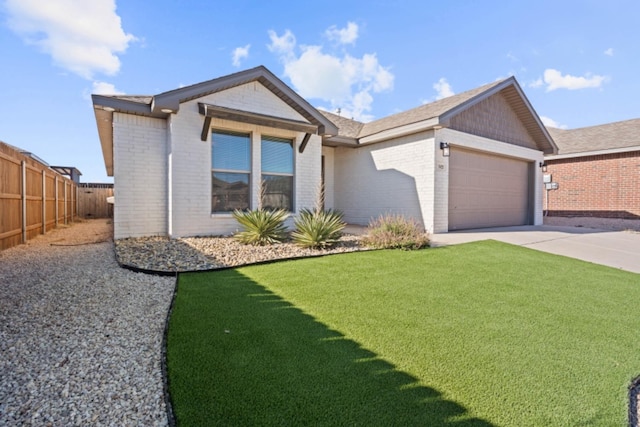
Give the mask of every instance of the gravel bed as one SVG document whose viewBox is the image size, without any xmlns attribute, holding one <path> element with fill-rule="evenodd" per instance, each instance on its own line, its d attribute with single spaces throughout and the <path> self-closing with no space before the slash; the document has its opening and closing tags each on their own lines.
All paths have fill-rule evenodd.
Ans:
<svg viewBox="0 0 640 427">
<path fill-rule="evenodd" d="M 263 246 L 244 245 L 238 242 L 231 237 L 197 237 L 174 239 L 169 239 L 165 237 L 151 237 L 120 239 L 115 242 L 117 260 L 123 265 L 145 270 L 165 272 L 209 270 L 273 260 L 323 255 L 356 251 L 368 249 L 361 245 L 358 237 L 354 235 L 343 235 L 339 243 L 329 249 L 305 249 L 289 242 Z"/>
<path fill-rule="evenodd" d="M 0 252 L 0 425 L 49 426 L 121 426 L 130 425 L 167 426 L 161 365 L 164 325 L 176 279 L 140 274 L 119 268 L 115 260 L 110 225 L 106 220 L 92 220 L 54 230 L 25 244 Z"/>
</svg>

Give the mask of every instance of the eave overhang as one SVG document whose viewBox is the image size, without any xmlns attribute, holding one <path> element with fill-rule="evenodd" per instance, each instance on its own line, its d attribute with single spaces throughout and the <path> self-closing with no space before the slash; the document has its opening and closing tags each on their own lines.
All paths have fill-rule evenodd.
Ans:
<svg viewBox="0 0 640 427">
<path fill-rule="evenodd" d="M 318 125 L 314 125 L 306 122 L 258 113 L 235 109 L 203 103 L 198 103 L 199 109 L 199 113 L 205 116 L 201 137 L 201 141 L 207 141 L 210 127 L 211 119 L 214 118 L 229 120 L 243 123 L 289 130 L 309 134 L 314 134 L 318 133 Z"/>
<path fill-rule="evenodd" d="M 251 123 L 278 123 L 277 127 L 288 128 L 292 127 L 306 134 L 317 134 L 323 136 L 338 135 L 338 128 L 315 108 L 262 65 L 254 68 L 193 85 L 166 92 L 150 97 L 145 97 L 144 102 L 139 99 L 132 100 L 125 97 L 96 95 L 92 95 L 94 109 L 103 155 L 108 176 L 113 176 L 113 113 L 118 112 L 156 118 L 166 119 L 171 114 L 179 113 L 181 103 L 196 99 L 211 94 L 255 81 L 259 82 L 304 118 L 308 123 L 237 110 L 224 112 L 220 110 L 216 113 L 220 115 L 226 114 L 228 119 L 234 119 Z M 215 116 L 205 116 L 205 120 L 210 120 Z"/>
<path fill-rule="evenodd" d="M 106 170 L 108 176 L 113 176 L 113 114 L 117 112 L 156 118 L 161 118 L 165 119 L 171 114 L 167 112 L 154 113 L 151 109 L 149 104 L 140 102 L 117 98 L 110 96 L 99 95 L 93 94 L 92 99 L 94 108 L 94 112 Z"/>
<path fill-rule="evenodd" d="M 573 153 L 554 155 L 545 155 L 544 159 L 549 161 L 575 158 L 593 156 L 598 156 L 615 154 L 631 152 L 640 151 L 640 145 L 638 146 L 625 147 L 617 148 L 600 150 L 596 150 Z"/>
<path fill-rule="evenodd" d="M 355 148 L 359 146 L 357 138 L 348 137 L 340 136 L 328 136 L 323 138 L 322 143 L 323 146 L 334 147 L 344 147 Z"/>
<path fill-rule="evenodd" d="M 387 140 L 434 129 L 443 126 L 438 117 L 432 118 L 408 124 L 379 132 L 375 134 L 364 137 L 358 139 L 360 145 L 362 145 L 379 142 Z"/>
</svg>

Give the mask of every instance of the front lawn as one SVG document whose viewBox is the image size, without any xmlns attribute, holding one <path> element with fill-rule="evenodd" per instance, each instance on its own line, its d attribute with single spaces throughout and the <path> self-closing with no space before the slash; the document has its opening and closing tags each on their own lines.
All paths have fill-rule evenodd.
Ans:
<svg viewBox="0 0 640 427">
<path fill-rule="evenodd" d="M 488 241 L 420 251 L 374 251 L 283 262 L 208 273 L 181 274 L 170 324 L 167 351 L 170 391 L 179 425 L 304 425 L 423 426 L 626 425 L 628 385 L 640 372 L 640 328 L 638 312 L 640 297 L 640 275 L 492 241 Z"/>
</svg>

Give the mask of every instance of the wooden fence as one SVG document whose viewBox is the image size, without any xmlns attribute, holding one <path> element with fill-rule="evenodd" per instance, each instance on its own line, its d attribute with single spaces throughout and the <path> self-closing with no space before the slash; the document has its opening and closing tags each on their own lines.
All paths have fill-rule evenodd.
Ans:
<svg viewBox="0 0 640 427">
<path fill-rule="evenodd" d="M 29 157 L 22 154 L 5 145 L 0 142 L 0 250 L 21 244 L 60 225 L 71 223 L 77 214 L 76 199 L 76 184 L 68 179 Z"/>
<path fill-rule="evenodd" d="M 78 186 L 78 216 L 86 219 L 99 218 L 113 218 L 113 204 L 107 203 L 107 197 L 114 196 L 113 184 L 80 183 Z"/>
</svg>

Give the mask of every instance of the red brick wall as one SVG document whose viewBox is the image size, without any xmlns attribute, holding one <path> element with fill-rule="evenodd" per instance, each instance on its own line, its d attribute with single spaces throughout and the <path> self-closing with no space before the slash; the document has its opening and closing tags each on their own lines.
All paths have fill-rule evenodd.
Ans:
<svg viewBox="0 0 640 427">
<path fill-rule="evenodd" d="M 640 219 L 640 151 L 554 160 L 546 160 L 547 168 L 546 174 L 552 174 L 552 180 L 560 185 L 557 190 L 544 191 L 544 208 L 550 216 L 585 216 L 619 218 Z M 549 197 L 547 206 L 547 193 Z"/>
</svg>

